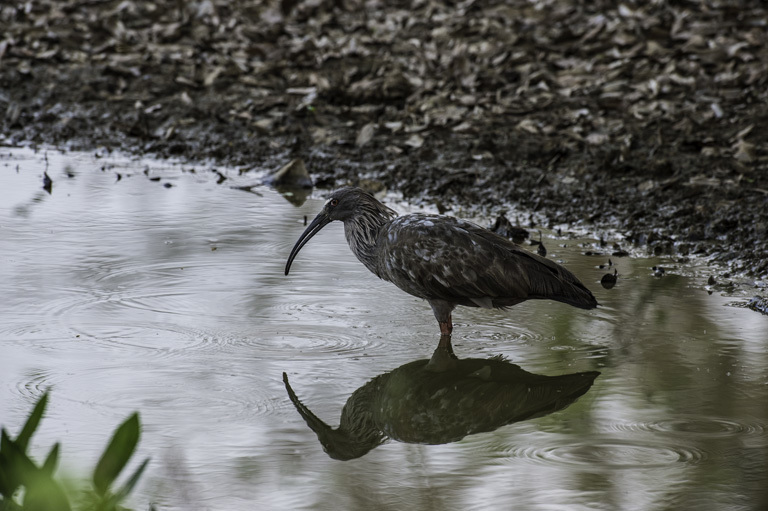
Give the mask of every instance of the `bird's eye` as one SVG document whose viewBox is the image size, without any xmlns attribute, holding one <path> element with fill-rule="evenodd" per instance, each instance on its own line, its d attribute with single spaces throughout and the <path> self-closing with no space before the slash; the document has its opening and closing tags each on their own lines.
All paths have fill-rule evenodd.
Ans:
<svg viewBox="0 0 768 511">
<path fill-rule="evenodd" d="M 338 199 L 334 199 L 336 198 L 330 200 L 330 206 L 334 207 L 338 205 Z"/>
</svg>

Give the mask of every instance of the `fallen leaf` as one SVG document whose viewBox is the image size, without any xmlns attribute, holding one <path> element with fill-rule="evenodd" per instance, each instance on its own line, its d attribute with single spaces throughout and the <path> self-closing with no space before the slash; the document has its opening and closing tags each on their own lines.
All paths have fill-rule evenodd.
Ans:
<svg viewBox="0 0 768 511">
<path fill-rule="evenodd" d="M 362 127 L 358 134 L 355 142 L 356 146 L 361 147 L 365 146 L 373 137 L 375 132 L 376 127 L 376 123 L 368 123 Z"/>
</svg>

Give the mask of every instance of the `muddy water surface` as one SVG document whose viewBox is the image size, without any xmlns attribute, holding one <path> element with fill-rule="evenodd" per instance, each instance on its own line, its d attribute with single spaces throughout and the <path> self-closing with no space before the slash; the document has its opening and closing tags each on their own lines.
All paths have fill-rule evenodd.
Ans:
<svg viewBox="0 0 768 511">
<path fill-rule="evenodd" d="M 603 308 L 584 311 L 551 302 L 528 302 L 508 311 L 456 310 L 454 347 L 459 358 L 488 358 L 499 354 L 530 373 L 551 375 L 600 370 L 593 386 L 573 404 L 556 412 L 444 444 L 428 445 L 390 441 L 349 462 L 331 459 L 290 401 L 281 377 L 286 372 L 297 395 L 319 418 L 335 427 L 349 395 L 375 377 L 431 354 L 438 341 L 437 326 L 428 305 L 375 278 L 349 253 L 340 223 L 330 225 L 301 251 L 288 277 L 282 275 L 286 257 L 303 228 L 304 215 L 312 218 L 322 203 L 319 196 L 298 207 L 266 187 L 246 193 L 218 180 L 209 167 L 5 148 L 0 163 L 0 420 L 14 434 L 41 393 L 52 389 L 49 411 L 34 439 L 33 452 L 40 458 L 55 441 L 61 441 L 65 473 L 83 475 L 94 463 L 115 426 L 136 409 L 145 427 L 136 461 L 148 455 L 153 459 L 131 502 L 139 510 L 154 502 L 158 509 L 494 509 L 761 509 L 768 505 L 768 319 L 743 307 L 746 298 L 706 292 L 707 268 L 702 262 L 682 265 L 667 259 L 613 258 L 621 275 L 615 288 L 606 291 L 599 284 L 608 256 L 584 256 L 593 240 L 547 239 L 549 257 L 564 262 L 594 291 Z M 43 189 L 44 171 L 52 180 L 51 194 Z M 661 265 L 668 269 L 661 278 L 650 268 Z"/>
</svg>

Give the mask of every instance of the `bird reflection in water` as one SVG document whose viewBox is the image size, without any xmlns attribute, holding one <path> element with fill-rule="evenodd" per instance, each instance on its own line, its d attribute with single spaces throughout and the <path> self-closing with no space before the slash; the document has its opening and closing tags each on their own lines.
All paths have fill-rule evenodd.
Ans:
<svg viewBox="0 0 768 511">
<path fill-rule="evenodd" d="M 342 410 L 339 428 L 333 429 L 314 414 L 297 397 L 284 372 L 283 380 L 289 396 L 297 410 L 317 436 L 325 451 L 332 459 L 345 460 L 359 458 L 390 439 L 408 443 L 441 444 L 458 441 L 468 435 L 495 430 L 501 426 L 546 415 L 563 409 L 587 392 L 600 372 L 593 371 L 553 376 L 532 374 L 500 357 L 485 359 L 458 359 L 453 355 L 450 342 L 443 339 L 431 358 L 411 362 L 374 378 L 351 395 Z"/>
</svg>

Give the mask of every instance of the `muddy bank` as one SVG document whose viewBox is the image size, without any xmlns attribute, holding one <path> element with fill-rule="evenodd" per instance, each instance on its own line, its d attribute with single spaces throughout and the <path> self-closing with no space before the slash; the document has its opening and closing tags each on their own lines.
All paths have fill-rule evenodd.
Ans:
<svg viewBox="0 0 768 511">
<path fill-rule="evenodd" d="M 656 253 L 711 254 L 735 270 L 763 276 L 768 272 L 768 60 L 765 10 L 756 3 L 732 1 L 686 3 L 680 6 L 558 0 L 495 2 L 255 1 L 150 2 L 81 0 L 19 3 L 0 7 L 0 119 L 3 144 L 46 143 L 80 149 L 106 148 L 218 162 L 249 170 L 280 167 L 292 158 L 302 157 L 319 187 L 331 187 L 367 179 L 400 191 L 408 198 L 436 202 L 440 208 L 476 207 L 488 213 L 509 201 L 543 213 L 552 223 L 591 224 L 595 229 L 616 228 L 631 242 Z"/>
</svg>

